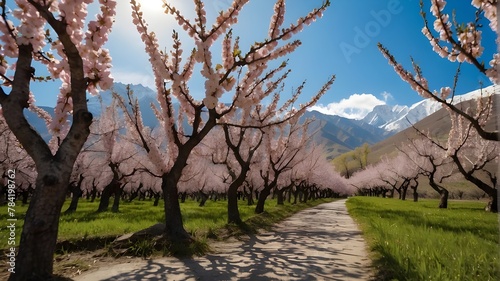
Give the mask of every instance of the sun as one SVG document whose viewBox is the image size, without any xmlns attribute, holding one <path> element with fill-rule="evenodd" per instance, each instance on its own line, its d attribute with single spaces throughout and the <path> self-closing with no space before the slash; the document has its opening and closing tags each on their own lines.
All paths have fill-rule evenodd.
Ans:
<svg viewBox="0 0 500 281">
<path fill-rule="evenodd" d="M 164 1 L 162 0 L 136 0 L 137 3 L 140 3 L 141 7 L 141 10 L 146 14 L 163 14 L 165 11 L 164 5 Z M 166 2 L 175 7 L 181 11 L 182 11 L 186 8 L 186 0 L 166 0 L 168 1 Z"/>
<path fill-rule="evenodd" d="M 173 16 L 165 14 L 164 0 L 136 0 L 136 4 L 140 4 L 140 10 L 143 14 L 143 18 L 152 26 L 175 26 L 176 22 Z M 168 3 L 177 9 L 185 16 L 190 13 L 189 8 L 190 7 L 186 7 L 186 0 L 167 0 L 167 4 Z"/>
<path fill-rule="evenodd" d="M 141 10 L 146 13 L 156 12 L 163 12 L 164 10 L 163 5 L 163 1 L 161 0 L 137 0 L 138 1 L 135 1 L 141 5 Z"/>
</svg>

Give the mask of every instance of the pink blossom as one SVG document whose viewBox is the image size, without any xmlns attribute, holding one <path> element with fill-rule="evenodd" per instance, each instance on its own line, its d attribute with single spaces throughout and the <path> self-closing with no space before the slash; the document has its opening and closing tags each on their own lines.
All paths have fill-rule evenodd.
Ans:
<svg viewBox="0 0 500 281">
<path fill-rule="evenodd" d="M 209 109 L 214 109 L 216 106 L 218 102 L 217 98 L 213 96 L 208 96 L 203 99 L 203 104 Z"/>
</svg>

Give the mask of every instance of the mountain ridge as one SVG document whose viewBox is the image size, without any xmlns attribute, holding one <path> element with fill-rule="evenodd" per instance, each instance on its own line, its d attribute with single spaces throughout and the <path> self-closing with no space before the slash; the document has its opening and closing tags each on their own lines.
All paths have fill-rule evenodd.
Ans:
<svg viewBox="0 0 500 281">
<path fill-rule="evenodd" d="M 334 115 L 328 115 L 314 110 L 305 112 L 303 119 L 308 118 L 315 119 L 311 125 L 311 132 L 317 131 L 314 137 L 315 142 L 324 144 L 328 152 L 328 158 L 333 158 L 343 153 L 354 149 L 364 144 L 374 145 L 404 130 L 442 108 L 439 103 L 426 99 L 409 106 L 395 105 L 381 105 L 377 106 L 361 120 L 351 119 Z M 140 84 L 129 86 L 138 100 L 142 111 L 142 115 L 145 125 L 153 128 L 157 126 L 158 122 L 151 108 L 151 103 L 158 105 L 155 91 Z M 111 104 L 113 91 L 124 97 L 127 93 L 127 85 L 122 83 L 115 83 L 113 89 L 103 92 L 98 96 L 88 96 L 88 109 L 97 119 L 101 114 L 102 106 Z M 41 133 L 45 139 L 50 138 L 45 127 L 45 122 L 41 122 L 35 114 L 27 113 L 27 118 Z M 470 99 L 479 95 L 480 89 L 460 96 L 456 96 L 454 100 L 457 102 Z M 500 92 L 498 88 L 491 86 L 483 89 L 483 92 L 499 94 Z M 46 107 L 44 109 L 52 114 L 53 109 Z"/>
<path fill-rule="evenodd" d="M 398 151 L 397 148 L 410 139 L 419 137 L 418 133 L 411 127 L 409 127 L 377 143 L 371 147 L 371 151 L 368 163 L 375 163 L 379 161 L 383 155 L 396 155 Z M 445 141 L 449 136 L 449 131 L 451 127 L 451 120 L 446 109 L 442 108 L 436 112 L 426 117 L 413 125 L 420 130 L 429 132 L 431 135 L 439 138 Z M 491 131 L 498 130 L 500 119 L 499 113 L 500 105 L 500 95 L 495 94 L 492 101 L 493 103 L 491 115 L 484 129 Z M 475 105 L 473 100 L 464 100 L 457 106 L 462 107 L 470 107 Z"/>
<path fill-rule="evenodd" d="M 442 108 L 441 104 L 431 99 L 425 99 L 409 106 L 395 105 L 378 105 L 361 120 L 371 125 L 376 126 L 384 130 L 393 134 L 397 133 L 407 128 L 428 116 L 436 112 Z M 454 104 L 457 104 L 463 101 L 470 100 L 481 96 L 486 96 L 490 94 L 500 94 L 500 88 L 494 85 L 469 92 L 465 94 L 453 96 L 453 101 L 450 97 L 448 100 Z"/>
</svg>

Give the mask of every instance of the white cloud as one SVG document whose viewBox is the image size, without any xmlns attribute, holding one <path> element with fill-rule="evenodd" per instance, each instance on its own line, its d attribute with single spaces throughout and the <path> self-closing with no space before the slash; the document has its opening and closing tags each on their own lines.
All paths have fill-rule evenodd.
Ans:
<svg viewBox="0 0 500 281">
<path fill-rule="evenodd" d="M 352 94 L 348 99 L 343 99 L 339 102 L 330 103 L 326 105 L 320 104 L 314 106 L 309 109 L 311 110 L 315 110 L 324 114 L 335 115 L 351 119 L 361 119 L 365 117 L 368 113 L 372 111 L 375 106 L 380 105 L 386 104 L 386 102 L 378 99 L 378 98 L 371 94 L 364 94 Z M 389 97 L 383 93 L 384 99 L 386 99 Z"/>
<path fill-rule="evenodd" d="M 150 71 L 145 70 L 145 71 L 140 73 L 136 72 L 129 72 L 124 70 L 118 69 L 114 70 L 113 69 L 112 75 L 114 79 L 115 82 L 120 82 L 126 84 L 141 84 L 154 90 L 155 88 L 155 84 L 154 77 L 152 74 L 148 74 L 152 71 L 148 70 Z"/>
</svg>

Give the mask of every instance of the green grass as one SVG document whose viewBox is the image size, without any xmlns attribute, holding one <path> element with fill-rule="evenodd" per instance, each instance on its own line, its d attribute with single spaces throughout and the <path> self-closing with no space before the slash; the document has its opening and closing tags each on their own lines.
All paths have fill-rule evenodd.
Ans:
<svg viewBox="0 0 500 281">
<path fill-rule="evenodd" d="M 72 241 L 79 242 L 86 240 L 92 243 L 102 238 L 108 238 L 110 242 L 114 237 L 124 234 L 134 232 L 164 221 L 163 204 L 161 200 L 159 206 L 153 206 L 153 201 L 143 201 L 121 202 L 119 213 L 108 212 L 96 213 L 98 201 L 92 203 L 81 199 L 77 211 L 71 214 L 62 214 L 60 220 L 58 241 Z M 213 238 L 223 232 L 238 232 L 235 226 L 227 226 L 227 201 L 207 201 L 205 207 L 199 207 L 198 202 L 188 200 L 180 205 L 185 227 L 196 239 L 204 240 L 208 235 Z M 266 213 L 259 215 L 254 214 L 255 205 L 249 206 L 243 201 L 239 202 L 240 215 L 243 221 L 248 221 L 247 227 L 251 228 L 268 226 L 299 210 L 333 200 L 331 199 L 321 199 L 302 204 L 278 206 L 275 200 L 267 200 L 265 207 Z M 23 218 L 28 206 L 17 205 L 16 209 L 16 245 L 19 245 L 19 241 L 23 224 Z M 0 249 L 8 249 L 7 240 L 8 230 L 0 224 Z M 0 219 L 2 223 L 7 222 L 7 207 L 5 206 L 0 209 Z M 69 204 L 69 200 L 62 208 L 63 212 Z M 107 243 L 107 240 L 101 241 L 98 243 Z"/>
<path fill-rule="evenodd" d="M 500 260 L 499 229 L 498 215 L 484 212 L 484 202 L 456 201 L 449 201 L 449 209 L 438 209 L 438 200 L 422 200 L 415 202 L 392 199 L 365 197 L 353 197 L 346 202 L 349 212 L 361 226 L 370 248 L 373 253 L 374 264 L 379 272 L 377 280 L 495 280 L 500 280 Z"/>
</svg>

